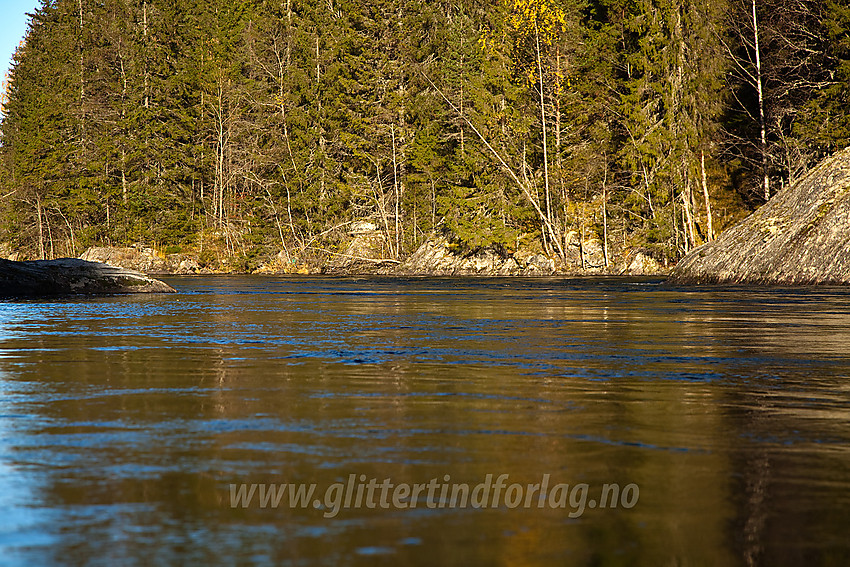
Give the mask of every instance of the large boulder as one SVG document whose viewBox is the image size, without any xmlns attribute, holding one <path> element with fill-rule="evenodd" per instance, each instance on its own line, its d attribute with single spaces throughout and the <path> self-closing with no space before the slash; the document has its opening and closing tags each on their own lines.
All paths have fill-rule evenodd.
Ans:
<svg viewBox="0 0 850 567">
<path fill-rule="evenodd" d="M 643 276 L 663 274 L 666 270 L 663 266 L 646 251 L 638 249 L 634 251 L 626 257 L 626 261 L 624 274 L 636 276 Z"/>
<path fill-rule="evenodd" d="M 850 147 L 822 162 L 799 181 L 779 192 L 768 202 L 740 223 L 724 232 L 715 240 L 695 249 L 679 262 L 667 280 L 673 283 L 691 284 L 710 283 L 784 284 L 850 284 Z"/>
<path fill-rule="evenodd" d="M 79 258 L 83 260 L 107 264 L 149 274 L 190 274 L 203 272 L 195 256 L 187 254 L 161 254 L 151 248 L 139 246 L 122 248 L 114 247 L 89 247 Z"/>
<path fill-rule="evenodd" d="M 444 236 L 432 235 L 403 263 L 395 270 L 397 274 L 412 275 L 457 276 L 474 276 L 514 275 L 521 269 L 514 258 L 504 258 L 490 248 L 484 248 L 471 255 L 458 255 L 453 249 L 448 239 Z"/>
<path fill-rule="evenodd" d="M 43 296 L 81 294 L 171 293 L 176 292 L 171 286 L 138 272 L 105 264 L 75 259 L 63 259 L 20 262 L 0 259 L 0 297 Z"/>
</svg>

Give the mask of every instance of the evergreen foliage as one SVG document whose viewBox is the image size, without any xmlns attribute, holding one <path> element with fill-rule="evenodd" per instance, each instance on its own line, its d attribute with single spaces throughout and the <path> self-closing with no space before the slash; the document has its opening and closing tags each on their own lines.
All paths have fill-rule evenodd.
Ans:
<svg viewBox="0 0 850 567">
<path fill-rule="evenodd" d="M 306 251 L 332 249 L 347 223 L 368 218 L 384 233 L 389 257 L 408 254 L 434 230 L 447 234 L 461 251 L 492 247 L 507 252 L 531 240 L 554 256 L 564 256 L 571 241 L 597 237 L 654 249 L 659 257 L 674 259 L 709 237 L 705 193 L 726 208 L 714 221 L 722 227 L 737 217 L 742 202 L 757 205 L 761 175 L 776 187 L 794 180 L 821 157 L 846 145 L 850 134 L 850 9 L 839 0 L 523 0 L 432 2 L 409 0 L 45 0 L 32 17 L 25 41 L 14 57 L 0 130 L 0 237 L 30 257 L 75 256 L 90 244 L 201 246 L 212 238 L 231 256 L 249 258 L 281 249 Z M 761 78 L 765 139 L 760 143 L 757 75 Z M 759 28 L 738 25 L 755 7 Z"/>
</svg>

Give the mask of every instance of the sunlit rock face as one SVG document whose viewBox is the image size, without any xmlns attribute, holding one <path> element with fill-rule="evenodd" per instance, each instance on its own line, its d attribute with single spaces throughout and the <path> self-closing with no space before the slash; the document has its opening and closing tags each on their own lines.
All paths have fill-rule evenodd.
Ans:
<svg viewBox="0 0 850 567">
<path fill-rule="evenodd" d="M 679 262 L 668 281 L 682 284 L 717 283 L 779 284 L 795 285 L 816 284 L 850 284 L 850 147 L 822 162 L 804 177 L 775 195 L 770 201 L 740 223 L 726 231 L 715 240 L 695 249 Z"/>
</svg>

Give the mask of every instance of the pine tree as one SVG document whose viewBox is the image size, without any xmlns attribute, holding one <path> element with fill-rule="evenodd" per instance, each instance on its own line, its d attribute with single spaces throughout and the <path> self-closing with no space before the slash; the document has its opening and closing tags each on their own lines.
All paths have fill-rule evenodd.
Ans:
<svg viewBox="0 0 850 567">
<path fill-rule="evenodd" d="M 53 3 L 46 3 L 33 14 L 24 46 L 16 52 L 10 78 L 9 98 L 2 126 L 3 152 L 11 177 L 11 197 L 16 204 L 12 230 L 21 242 L 35 242 L 34 254 L 43 259 L 66 253 L 70 242 L 67 219 L 68 200 L 73 196 L 76 163 L 74 159 L 80 147 L 79 130 L 76 114 L 79 107 L 79 80 L 77 60 L 66 46 L 73 44 L 74 30 L 69 14 Z"/>
</svg>

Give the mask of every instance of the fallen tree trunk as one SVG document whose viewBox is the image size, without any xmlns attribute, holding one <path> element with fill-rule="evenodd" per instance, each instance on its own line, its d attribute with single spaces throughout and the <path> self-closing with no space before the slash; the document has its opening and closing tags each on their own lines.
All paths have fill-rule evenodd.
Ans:
<svg viewBox="0 0 850 567">
<path fill-rule="evenodd" d="M 681 260 L 668 278 L 668 282 L 683 284 L 724 283 L 800 285 L 819 284 L 850 285 L 850 147 L 822 162 L 799 181 L 779 192 L 767 203 L 737 225 L 727 230 L 714 240 L 692 251 Z"/>
<path fill-rule="evenodd" d="M 95 262 L 66 258 L 64 259 L 19 262 L 0 259 L 0 297 L 25 297 L 82 294 L 172 293 L 176 291 L 169 285 L 138 272 Z"/>
</svg>

